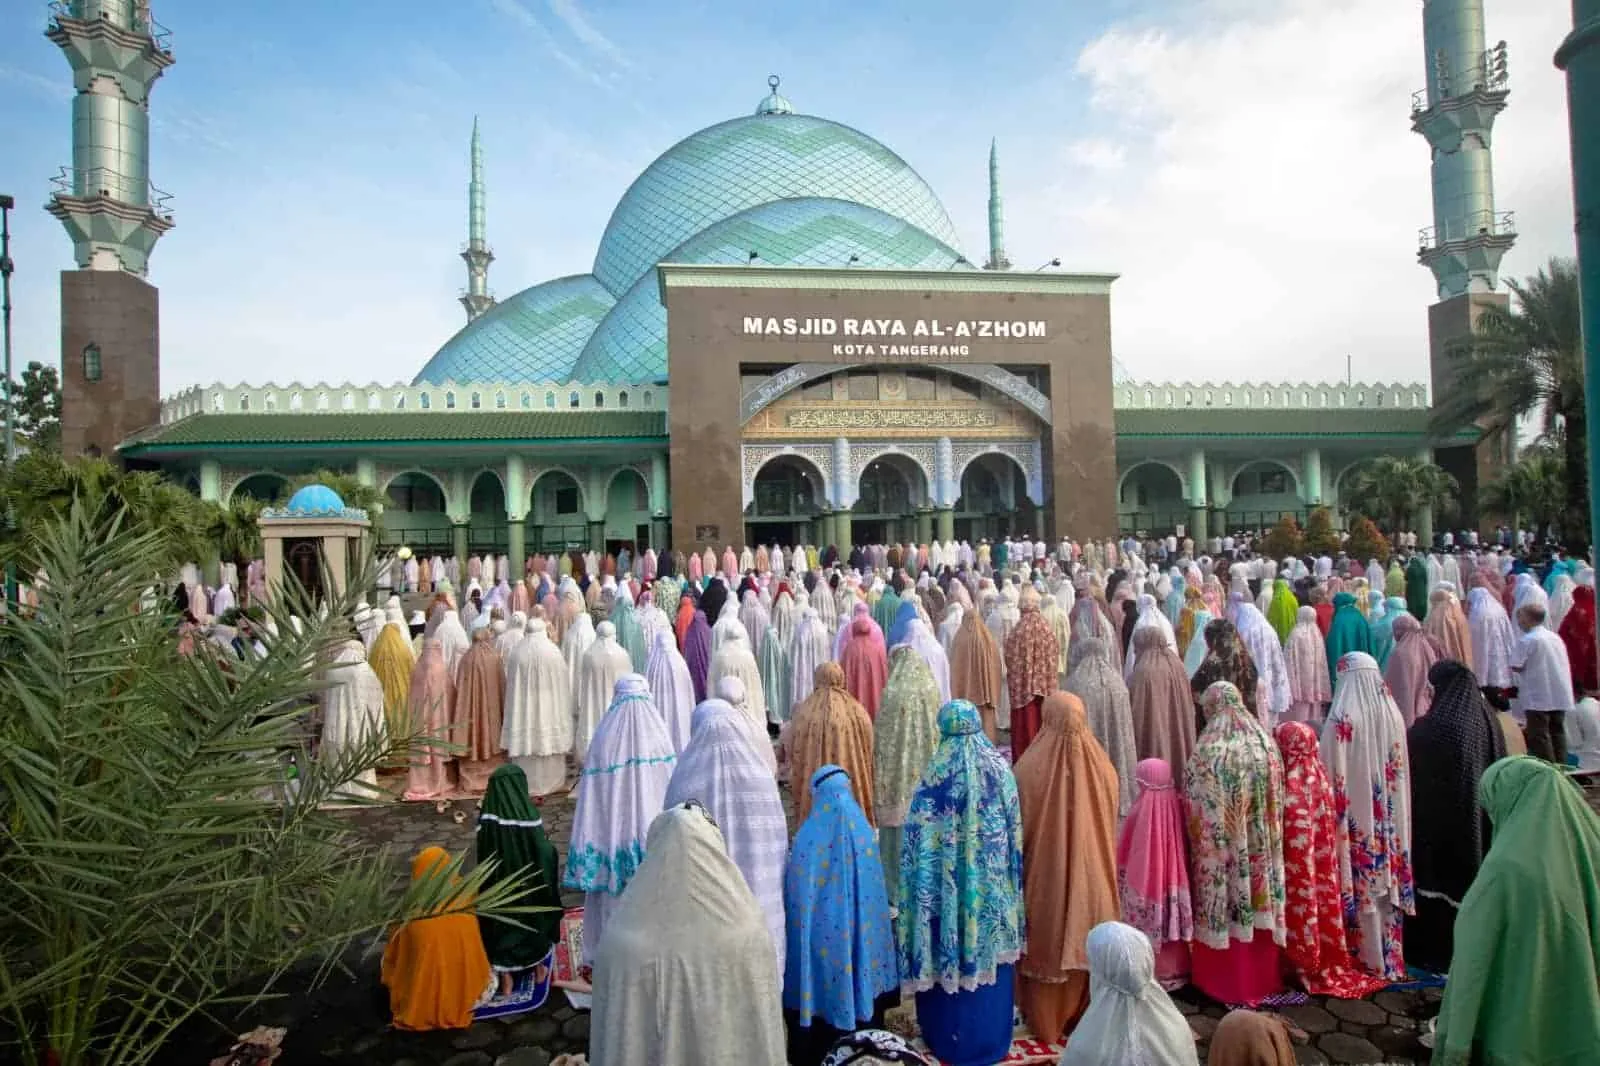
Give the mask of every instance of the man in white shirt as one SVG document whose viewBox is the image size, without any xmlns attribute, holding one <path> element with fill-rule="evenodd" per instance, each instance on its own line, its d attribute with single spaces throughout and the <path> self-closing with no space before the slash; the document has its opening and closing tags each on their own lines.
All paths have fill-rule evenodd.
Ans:
<svg viewBox="0 0 1600 1066">
<path fill-rule="evenodd" d="M 1545 626 L 1546 610 L 1542 605 L 1528 603 L 1516 610 L 1516 622 L 1522 633 L 1512 653 L 1512 667 L 1518 691 L 1513 707 L 1514 716 L 1523 722 L 1529 753 L 1559 766 L 1566 766 L 1565 713 L 1573 709 L 1572 674 L 1566 648 L 1556 633 Z"/>
</svg>

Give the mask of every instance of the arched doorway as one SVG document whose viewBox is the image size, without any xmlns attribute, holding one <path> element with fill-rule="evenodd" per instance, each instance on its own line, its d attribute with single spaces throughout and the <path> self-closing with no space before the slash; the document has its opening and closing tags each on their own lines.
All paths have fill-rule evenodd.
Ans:
<svg viewBox="0 0 1600 1066">
<path fill-rule="evenodd" d="M 290 483 L 287 477 L 273 473 L 257 473 L 246 478 L 235 487 L 229 497 L 229 502 L 247 497 L 266 505 L 280 505 L 288 499 Z"/>
<path fill-rule="evenodd" d="M 858 480 L 858 493 L 851 517 L 852 537 L 854 544 L 883 544 L 903 542 L 915 538 L 915 510 L 927 501 L 926 481 L 920 467 L 906 456 L 888 453 L 871 460 L 863 470 Z"/>
<path fill-rule="evenodd" d="M 1120 485 L 1118 501 L 1119 529 L 1124 532 L 1158 536 L 1173 532 L 1190 520 L 1180 477 L 1169 465 L 1158 461 L 1147 461 L 1138 464 L 1126 471 Z"/>
<path fill-rule="evenodd" d="M 1272 460 L 1255 460 L 1240 468 L 1233 478 L 1231 497 L 1226 516 L 1226 529 L 1230 531 L 1271 529 L 1284 515 L 1293 515 L 1303 526 L 1308 512 L 1299 492 L 1298 480 L 1292 471 L 1282 463 Z"/>
<path fill-rule="evenodd" d="M 477 474 L 472 483 L 469 496 L 470 517 L 468 538 L 469 550 L 474 555 L 506 553 L 509 549 L 507 530 L 507 510 L 504 488 L 499 476 L 492 471 L 486 470 Z"/>
<path fill-rule="evenodd" d="M 606 552 L 616 557 L 624 547 L 634 553 L 648 546 L 650 541 L 650 516 L 648 487 L 642 475 L 632 468 L 624 468 L 615 473 L 608 484 L 606 498 L 605 535 Z"/>
<path fill-rule="evenodd" d="M 1032 535 L 1037 502 L 1028 496 L 1026 472 L 1013 457 L 999 453 L 987 453 L 976 457 L 966 467 L 961 474 L 961 493 L 955 504 L 954 524 L 957 538 L 974 544 L 983 539 L 995 540 L 1026 532 Z"/>
<path fill-rule="evenodd" d="M 442 486 L 429 475 L 415 471 L 398 474 L 384 490 L 388 501 L 384 509 L 383 542 L 386 546 L 405 545 L 417 551 L 427 548 L 440 555 L 453 554 L 451 524 L 445 509 L 445 496 Z"/>
<path fill-rule="evenodd" d="M 528 518 L 529 527 L 527 541 L 529 549 L 547 553 L 587 549 L 589 544 L 587 523 L 582 490 L 575 477 L 563 470 L 549 470 L 540 474 L 531 487 L 531 506 Z"/>
<path fill-rule="evenodd" d="M 818 469 L 808 460 L 798 456 L 780 454 L 767 462 L 758 471 L 753 482 L 752 501 L 745 509 L 745 543 L 751 545 L 781 544 L 792 545 L 813 542 L 813 521 L 820 512 L 826 496 L 825 480 Z"/>
</svg>

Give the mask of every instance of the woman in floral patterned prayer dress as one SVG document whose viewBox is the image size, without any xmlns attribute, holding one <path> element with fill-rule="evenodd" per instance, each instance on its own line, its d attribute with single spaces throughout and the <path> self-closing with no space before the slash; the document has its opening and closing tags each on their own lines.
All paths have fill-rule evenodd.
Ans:
<svg viewBox="0 0 1600 1066">
<path fill-rule="evenodd" d="M 1229 1004 L 1254 1005 L 1284 989 L 1280 952 L 1287 942 L 1283 846 L 1284 773 L 1277 746 L 1231 682 L 1219 681 L 1209 686 L 1200 701 L 1206 722 L 1184 776 L 1191 848 L 1194 939 L 1192 946 L 1192 984 L 1213 998 Z"/>
<path fill-rule="evenodd" d="M 1336 823 L 1334 843 L 1349 945 L 1365 970 L 1392 981 L 1405 979 L 1402 938 L 1404 916 L 1415 913 L 1411 851 L 1410 778 L 1405 723 L 1374 658 L 1364 653 L 1352 652 L 1339 659 L 1335 697 L 1321 736 L 1320 753 L 1332 785 Z"/>
<path fill-rule="evenodd" d="M 1350 965 L 1334 842 L 1336 838 L 1332 787 L 1320 758 L 1317 731 L 1303 721 L 1281 722 L 1274 734 L 1282 753 L 1285 768 L 1284 847 L 1288 934 L 1287 955 L 1301 983 L 1308 992 L 1342 998 L 1361 998 L 1384 987 L 1384 981 L 1358 971 Z"/>
</svg>

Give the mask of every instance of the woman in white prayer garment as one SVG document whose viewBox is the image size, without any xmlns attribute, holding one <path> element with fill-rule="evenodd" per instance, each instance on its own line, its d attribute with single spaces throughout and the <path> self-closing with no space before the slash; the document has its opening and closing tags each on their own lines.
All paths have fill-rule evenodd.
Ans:
<svg viewBox="0 0 1600 1066">
<path fill-rule="evenodd" d="M 326 675 L 330 686 L 320 694 L 323 720 L 318 760 L 333 763 L 348 748 L 366 743 L 386 730 L 384 711 L 384 692 L 380 680 L 367 662 L 365 647 L 360 639 L 352 637 L 338 646 Z M 368 768 L 336 792 L 340 798 L 375 800 L 380 796 L 375 768 Z"/>
<path fill-rule="evenodd" d="M 758 663 L 742 626 L 737 626 L 734 630 L 730 630 L 720 647 L 712 655 L 707 673 L 706 686 L 708 692 L 714 691 L 717 681 L 725 677 L 738 677 L 745 687 L 751 715 L 765 727 L 768 711 Z"/>
<path fill-rule="evenodd" d="M 589 1060 L 592 1066 L 779 1066 L 787 1060 L 778 971 L 764 914 L 726 849 L 721 831 L 700 804 L 668 808 L 650 825 L 644 858 L 625 897 L 614 911 L 596 961 Z"/>
<path fill-rule="evenodd" d="M 791 670 L 789 691 L 790 705 L 780 710 L 780 717 L 786 722 L 792 719 L 794 710 L 813 694 L 815 669 L 829 658 L 830 644 L 826 628 L 815 609 L 808 607 L 801 611 L 790 645 L 789 661 Z"/>
<path fill-rule="evenodd" d="M 694 693 L 693 684 L 686 661 L 676 645 L 673 633 L 669 628 L 656 631 L 652 644 L 645 674 L 654 705 L 661 714 L 675 751 L 681 754 L 691 739 Z"/>
<path fill-rule="evenodd" d="M 632 670 L 631 656 L 616 640 L 614 625 L 608 621 L 597 626 L 595 640 L 583 656 L 579 669 L 578 684 L 575 692 L 577 713 L 575 726 L 574 755 L 580 767 L 585 766 L 591 741 L 611 701 L 617 681 Z"/>
<path fill-rule="evenodd" d="M 595 626 L 587 611 L 582 611 L 570 621 L 560 642 L 562 654 L 569 671 L 569 683 L 575 696 L 579 690 L 580 674 L 584 657 L 592 646 L 596 638 Z"/>
<path fill-rule="evenodd" d="M 1154 954 L 1148 937 L 1140 929 L 1112 920 L 1093 927 L 1086 940 L 1090 982 L 1090 1005 L 1068 1038 L 1059 1066 L 1110 1066 L 1114 1064 L 1138 1064 L 1142 1066 L 1199 1066 L 1198 1055 L 1190 1025 L 1155 978 Z"/>
<path fill-rule="evenodd" d="M 551 640 L 548 623 L 537 616 L 527 624 L 523 638 L 506 657 L 506 684 L 501 746 L 526 775 L 531 796 L 549 795 L 562 789 L 566 781 L 567 757 L 574 743 L 574 724 L 570 677 L 559 647 Z"/>
</svg>

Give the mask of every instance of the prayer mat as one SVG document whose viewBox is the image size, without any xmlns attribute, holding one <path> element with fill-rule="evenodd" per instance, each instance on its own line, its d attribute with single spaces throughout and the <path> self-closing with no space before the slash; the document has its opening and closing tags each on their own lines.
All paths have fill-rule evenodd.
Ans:
<svg viewBox="0 0 1600 1066">
<path fill-rule="evenodd" d="M 587 993 L 591 991 L 591 986 L 581 973 L 583 919 L 584 907 L 568 908 L 564 913 L 560 927 L 560 938 L 554 948 L 553 984 L 557 987 Z"/>
<path fill-rule="evenodd" d="M 1275 993 L 1264 998 L 1257 1004 L 1225 1004 L 1230 1010 L 1235 1009 L 1248 1010 L 1262 1007 L 1271 1008 L 1304 1004 L 1310 1002 L 1310 996 L 1303 991 L 1295 989 L 1289 989 L 1279 993 Z"/>
<path fill-rule="evenodd" d="M 507 995 L 497 995 L 486 1003 L 473 1010 L 474 1019 L 479 1021 L 514 1016 L 534 1010 L 546 1003 L 550 990 L 554 968 L 555 952 L 553 948 L 539 965 L 544 967 L 545 975 L 543 980 L 536 980 L 536 967 L 514 972 L 512 991 Z"/>
<path fill-rule="evenodd" d="M 1420 990 L 1432 988 L 1444 988 L 1446 983 L 1446 975 L 1434 973 L 1417 968 L 1407 966 L 1407 981 L 1391 983 L 1388 988 L 1394 990 Z"/>
<path fill-rule="evenodd" d="M 1014 1014 L 1013 1040 L 1007 1055 L 998 1061 L 994 1066 L 1040 1066 L 1058 1063 L 1066 1043 L 1059 1041 L 1047 1041 L 1037 1038 L 1021 1020 L 1019 1014 Z M 904 1000 L 901 1005 L 885 1012 L 884 1027 L 908 1039 L 913 1048 L 937 1066 L 943 1066 L 944 1061 L 936 1057 L 921 1039 L 913 1000 Z"/>
</svg>

